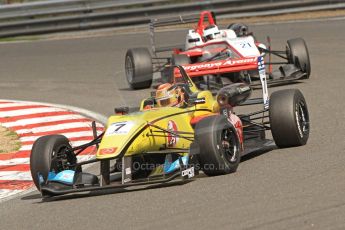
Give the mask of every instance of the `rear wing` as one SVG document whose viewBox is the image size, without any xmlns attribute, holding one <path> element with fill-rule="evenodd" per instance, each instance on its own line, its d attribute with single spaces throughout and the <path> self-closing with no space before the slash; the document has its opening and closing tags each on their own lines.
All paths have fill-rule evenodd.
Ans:
<svg viewBox="0 0 345 230">
<path fill-rule="evenodd" d="M 258 68 L 258 58 L 256 57 L 249 57 L 247 58 L 243 58 L 234 60 L 230 59 L 212 61 L 204 62 L 182 65 L 187 74 L 191 77 L 198 77 L 208 75 L 218 75 L 233 72 L 238 72 L 244 70 L 257 70 Z M 175 76 L 179 77 L 179 75 L 175 70 Z"/>
<path fill-rule="evenodd" d="M 261 56 L 257 57 L 253 57 L 245 58 L 234 60 L 220 60 L 203 63 L 190 64 L 181 66 L 178 66 L 180 71 L 174 70 L 174 74 L 175 78 L 183 78 L 189 80 L 193 77 L 211 75 L 217 75 L 231 72 L 235 71 L 248 70 L 258 70 L 261 84 L 262 92 L 262 98 L 249 99 L 244 105 L 259 104 L 263 103 L 265 111 L 269 108 L 269 96 L 268 91 L 267 78 L 265 68 L 264 58 Z"/>
<path fill-rule="evenodd" d="M 204 11 L 199 14 L 187 15 L 182 15 L 166 18 L 161 18 L 151 19 L 151 22 L 149 24 L 150 40 L 152 52 L 156 57 L 156 54 L 160 52 L 171 51 L 175 49 L 184 49 L 184 44 L 178 44 L 166 46 L 162 46 L 158 47 L 156 45 L 156 38 L 155 33 L 156 33 L 155 29 L 161 27 L 171 26 L 184 24 L 198 22 L 198 23 L 195 29 L 197 32 L 201 33 L 206 26 L 210 24 L 216 24 L 215 13 L 210 11 Z"/>
</svg>

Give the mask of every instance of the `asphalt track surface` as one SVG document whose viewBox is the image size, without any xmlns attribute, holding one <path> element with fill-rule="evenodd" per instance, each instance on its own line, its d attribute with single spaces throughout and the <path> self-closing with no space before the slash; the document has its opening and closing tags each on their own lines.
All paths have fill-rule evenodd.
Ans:
<svg viewBox="0 0 345 230">
<path fill-rule="evenodd" d="M 275 48 L 284 46 L 287 38 L 304 37 L 309 47 L 312 64 L 312 74 L 310 80 L 305 83 L 281 87 L 302 89 L 308 103 L 312 124 L 309 143 L 303 147 L 275 150 L 245 158 L 236 173 L 230 175 L 214 177 L 203 177 L 184 185 L 120 193 L 97 193 L 93 196 L 75 196 L 50 202 L 41 202 L 37 191 L 0 204 L 0 229 L 7 229 L 197 229 L 345 229 L 345 223 L 345 125 L 344 92 L 345 78 L 345 44 L 344 40 L 345 20 L 334 21 L 289 23 L 280 25 L 264 25 L 251 27 L 260 40 L 264 39 L 266 34 L 270 34 Z M 132 34 L 72 40 L 46 41 L 0 45 L 0 98 L 40 101 L 78 106 L 108 115 L 112 113 L 114 106 L 137 106 L 140 99 L 147 95 L 150 90 L 130 91 L 124 78 L 124 56 L 127 48 L 148 45 L 148 37 L 144 34 Z M 184 32 L 164 33 L 165 42 L 184 41 Z"/>
</svg>

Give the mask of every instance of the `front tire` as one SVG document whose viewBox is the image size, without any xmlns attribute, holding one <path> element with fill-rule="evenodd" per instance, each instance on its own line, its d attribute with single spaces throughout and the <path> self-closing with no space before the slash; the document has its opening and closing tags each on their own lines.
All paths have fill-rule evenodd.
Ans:
<svg viewBox="0 0 345 230">
<path fill-rule="evenodd" d="M 49 135 L 47 136 L 43 136 L 39 138 L 34 142 L 31 153 L 30 160 L 30 169 L 33 181 L 38 190 L 40 190 L 40 182 L 44 184 L 47 180 L 49 172 L 53 171 L 57 173 L 63 170 L 62 168 L 61 161 L 58 161 L 59 154 L 65 154 L 64 164 L 75 164 L 77 160 L 75 155 L 70 153 L 68 155 L 68 151 L 72 148 L 68 140 L 65 136 L 61 135 Z"/>
<path fill-rule="evenodd" d="M 134 48 L 128 50 L 125 57 L 125 68 L 126 78 L 128 83 L 132 89 L 139 89 L 148 88 L 151 86 L 153 78 L 153 67 L 151 55 L 147 48 Z"/>
<path fill-rule="evenodd" d="M 236 130 L 230 122 L 223 115 L 219 115 L 206 118 L 197 123 L 195 129 L 195 141 L 199 144 L 200 150 L 198 157 L 200 164 L 201 168 L 206 175 L 211 176 L 222 175 L 232 173 L 236 171 L 238 167 L 240 160 L 240 146 L 239 141 Z"/>
<path fill-rule="evenodd" d="M 299 38 L 294 38 L 296 39 L 291 39 L 287 41 L 287 51 L 288 62 L 295 65 L 301 69 L 306 75 L 304 78 L 307 79 L 309 78 L 311 70 L 311 66 L 310 61 L 308 49 L 304 40 L 305 39 Z"/>
<path fill-rule="evenodd" d="M 310 126 L 309 121 L 309 115 L 307 105 L 304 97 L 300 90 L 296 89 L 288 89 L 286 90 L 280 90 L 273 93 L 270 98 L 270 104 L 269 115 L 272 135 L 276 145 L 280 148 L 292 147 L 297 146 L 301 146 L 306 144 L 309 137 Z"/>
</svg>

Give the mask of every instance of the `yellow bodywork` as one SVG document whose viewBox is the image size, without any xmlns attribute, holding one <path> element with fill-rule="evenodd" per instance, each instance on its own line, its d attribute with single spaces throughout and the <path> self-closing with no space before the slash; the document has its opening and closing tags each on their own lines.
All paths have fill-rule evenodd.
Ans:
<svg viewBox="0 0 345 230">
<path fill-rule="evenodd" d="M 108 120 L 107 129 L 103 137 L 96 157 L 99 159 L 109 158 L 113 158 L 117 156 L 126 148 L 126 156 L 137 154 L 139 154 L 150 151 L 157 151 L 163 148 L 168 148 L 168 137 L 172 135 L 159 129 L 155 126 L 158 126 L 164 129 L 168 129 L 168 123 L 172 121 L 177 125 L 177 131 L 192 132 L 194 131 L 189 122 L 192 116 L 193 112 L 178 114 L 187 111 L 184 109 L 168 107 L 166 108 L 153 109 L 145 111 L 141 111 L 127 115 L 111 116 Z M 187 140 L 179 137 L 175 144 L 170 147 L 177 148 L 188 148 L 191 142 Z M 105 154 L 101 154 L 101 149 L 111 149 L 116 148 L 115 153 Z M 152 123 L 154 126 L 149 126 L 150 122 L 165 116 L 169 115 L 177 113 L 178 115 L 167 117 Z M 119 125 L 125 125 L 118 131 L 125 130 L 122 132 L 117 132 L 108 127 L 119 127 Z"/>
<path fill-rule="evenodd" d="M 190 121 L 194 118 L 201 116 L 213 115 L 219 112 L 219 106 L 217 102 L 213 97 L 210 91 L 197 91 L 196 86 L 190 87 L 194 93 L 197 93 L 197 98 L 205 98 L 205 104 L 199 104 L 187 108 L 167 107 L 163 107 L 153 108 L 145 110 L 142 101 L 140 111 L 124 115 L 116 115 L 112 116 L 108 119 L 107 128 L 100 144 L 96 157 L 98 159 L 104 159 L 115 158 L 121 155 L 128 156 L 145 153 L 145 152 L 156 151 L 164 149 L 188 149 L 194 137 L 194 131 Z M 167 129 L 174 133 L 184 132 L 183 137 L 190 137 L 190 140 L 176 136 L 166 131 Z"/>
</svg>

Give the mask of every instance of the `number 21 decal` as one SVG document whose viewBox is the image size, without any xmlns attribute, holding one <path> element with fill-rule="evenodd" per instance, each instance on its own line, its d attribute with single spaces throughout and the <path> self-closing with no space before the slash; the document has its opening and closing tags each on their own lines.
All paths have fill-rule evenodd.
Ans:
<svg viewBox="0 0 345 230">
<path fill-rule="evenodd" d="M 240 46 L 243 48 L 251 48 L 252 47 L 250 43 L 248 42 L 244 42 L 240 43 Z"/>
</svg>

